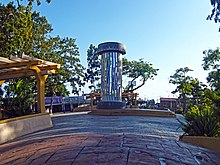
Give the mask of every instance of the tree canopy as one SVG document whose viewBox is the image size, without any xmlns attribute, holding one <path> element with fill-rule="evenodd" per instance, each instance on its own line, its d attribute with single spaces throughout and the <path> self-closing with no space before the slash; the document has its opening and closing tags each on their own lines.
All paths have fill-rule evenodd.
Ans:
<svg viewBox="0 0 220 165">
<path fill-rule="evenodd" d="M 183 100 L 183 112 L 186 112 L 186 107 L 187 95 L 190 95 L 192 91 L 193 86 L 192 86 L 190 82 L 192 81 L 192 77 L 187 75 L 188 72 L 193 71 L 193 70 L 187 67 L 183 67 L 185 68 L 180 68 L 176 70 L 176 71 L 173 76 L 172 74 L 170 77 L 169 83 L 171 83 L 177 86 L 175 90 L 171 92 L 174 94 L 178 92 L 180 94 L 179 98 Z"/>
<path fill-rule="evenodd" d="M 206 50 L 202 53 L 206 56 L 203 58 L 203 62 L 204 62 L 202 65 L 204 70 L 210 71 L 208 75 L 207 80 L 211 87 L 212 87 L 216 90 L 219 90 L 220 92 L 220 49 L 218 48 L 214 50 L 208 49 L 210 50 Z"/>
<path fill-rule="evenodd" d="M 32 5 L 35 1 L 37 4 L 37 5 L 41 5 L 41 0 L 26 0 L 28 1 L 28 5 Z M 16 0 L 18 6 L 20 6 L 20 3 L 26 1 L 24 0 Z M 50 0 L 44 0 L 48 3 L 49 3 L 52 1 Z"/>
<path fill-rule="evenodd" d="M 147 62 L 142 59 L 139 59 L 139 61 L 134 60 L 130 61 L 128 59 L 124 58 L 123 59 L 123 67 L 122 74 L 128 77 L 129 78 L 131 78 L 131 83 L 125 88 L 125 92 L 132 92 L 138 89 L 144 85 L 148 79 L 152 79 L 157 75 L 157 71 L 160 69 L 154 69 L 151 63 Z M 142 83 L 139 85 L 134 87 L 133 82 L 135 82 L 135 81 L 139 81 Z"/>
<path fill-rule="evenodd" d="M 210 15 L 208 15 L 207 20 L 212 20 L 213 18 L 215 23 L 219 23 L 220 21 L 219 17 L 220 15 L 220 1 L 218 0 L 210 0 L 210 2 L 213 7 L 213 8 Z M 220 27 L 219 30 L 220 32 Z"/>
<path fill-rule="evenodd" d="M 193 71 L 193 70 L 187 67 L 183 67 L 185 68 L 180 68 L 176 70 L 176 71 L 173 76 L 172 74 L 170 77 L 169 83 L 171 83 L 178 86 L 177 87 L 172 93 L 177 93 L 177 92 L 181 93 L 185 93 L 185 94 L 189 93 L 190 89 L 189 87 L 190 81 L 193 78 L 187 75 L 187 73 L 191 71 Z"/>
<path fill-rule="evenodd" d="M 85 85 L 82 80 L 84 76 L 84 67 L 80 63 L 79 55 L 79 51 L 74 38 L 56 36 L 52 36 L 51 33 L 53 30 L 52 25 L 50 25 L 45 17 L 40 15 L 40 13 L 36 11 L 33 11 L 33 4 L 34 0 L 29 0 L 26 6 L 20 4 L 16 5 L 12 2 L 5 5 L 0 3 L 0 55 L 4 57 L 9 57 L 9 55 L 13 55 L 19 57 L 24 53 L 27 55 L 61 64 L 61 69 L 59 69 L 57 74 L 52 76 L 47 79 L 46 86 L 46 95 L 53 93 L 64 96 L 69 94 L 65 84 L 69 82 L 72 88 L 72 93 L 78 93 L 78 87 Z M 35 87 L 36 81 L 31 78 L 27 79 L 20 79 L 10 80 L 10 82 L 5 84 L 5 91 L 6 97 L 12 96 L 17 97 L 16 93 L 18 89 L 12 87 L 19 83 L 20 83 L 19 87 L 25 90 L 31 90 L 31 93 L 36 93 L 36 89 Z"/>
<path fill-rule="evenodd" d="M 209 84 L 212 89 L 213 90 L 209 90 L 208 94 L 207 92 L 207 97 L 212 101 L 212 105 L 214 105 L 214 107 L 213 108 L 220 118 L 220 49 L 218 48 L 214 50 L 206 50 L 202 53 L 206 56 L 203 59 L 203 63 L 202 65 L 204 69 L 204 70 L 209 71 L 208 75 L 207 80 Z"/>
<path fill-rule="evenodd" d="M 87 86 L 92 90 L 92 88 L 94 92 L 98 90 L 99 92 L 100 85 L 101 73 L 100 69 L 101 69 L 100 57 L 95 52 L 97 51 L 97 47 L 96 47 L 92 44 L 91 43 L 87 51 L 87 61 L 88 67 L 85 76 L 85 81 L 91 83 Z"/>
</svg>

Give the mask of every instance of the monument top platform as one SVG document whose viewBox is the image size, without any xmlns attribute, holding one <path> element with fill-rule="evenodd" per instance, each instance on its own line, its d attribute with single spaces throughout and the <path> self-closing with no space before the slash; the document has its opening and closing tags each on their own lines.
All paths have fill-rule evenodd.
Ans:
<svg viewBox="0 0 220 165">
<path fill-rule="evenodd" d="M 125 45 L 121 43 L 115 42 L 105 42 L 103 43 L 102 43 L 98 45 L 98 49 L 96 53 L 97 54 L 101 54 L 105 52 L 118 52 L 122 54 L 122 55 L 126 54 Z"/>
</svg>

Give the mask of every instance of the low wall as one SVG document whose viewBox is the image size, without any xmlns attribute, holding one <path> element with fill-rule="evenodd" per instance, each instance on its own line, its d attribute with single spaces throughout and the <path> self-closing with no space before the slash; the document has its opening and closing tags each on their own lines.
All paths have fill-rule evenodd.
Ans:
<svg viewBox="0 0 220 165">
<path fill-rule="evenodd" d="M 213 137 L 197 136 L 182 136 L 178 139 L 181 141 L 189 143 L 202 147 L 210 149 L 215 151 L 220 152 L 220 138 Z"/>
<path fill-rule="evenodd" d="M 42 114 L 37 114 L 24 116 L 10 119 L 0 121 L 0 144 L 8 141 L 20 136 L 24 135 L 41 130 L 52 127 L 53 126 L 52 123 L 49 113 L 40 113 Z"/>
</svg>

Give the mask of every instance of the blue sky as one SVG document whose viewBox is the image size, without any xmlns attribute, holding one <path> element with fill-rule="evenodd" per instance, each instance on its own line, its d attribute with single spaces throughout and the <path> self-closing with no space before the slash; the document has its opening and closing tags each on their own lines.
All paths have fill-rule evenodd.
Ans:
<svg viewBox="0 0 220 165">
<path fill-rule="evenodd" d="M 42 5 L 35 8 L 42 15 L 46 16 L 48 20 L 53 26 L 54 30 L 52 35 L 59 35 L 63 37 L 69 37 L 76 38 L 76 43 L 80 50 L 82 64 L 86 65 L 86 51 L 91 43 L 95 45 L 107 41 L 117 41 L 126 45 L 127 54 L 124 56 L 130 60 L 137 60 L 141 58 L 152 63 L 154 67 L 159 69 L 158 74 L 153 81 L 151 80 L 146 83 L 146 85 L 139 90 L 140 97 L 148 99 L 153 98 L 157 100 L 161 97 L 174 97 L 170 92 L 176 87 L 168 83 L 170 75 L 174 74 L 176 69 L 187 66 L 194 70 L 191 75 L 200 79 L 200 81 L 206 82 L 205 78 L 207 74 L 201 67 L 203 56 L 202 51 L 208 49 L 214 49 L 219 46 L 220 34 L 218 31 L 220 24 L 216 24 L 212 21 L 207 21 L 206 18 L 210 13 L 212 8 L 208 0 L 134 0 L 67 0 L 63 1 L 59 0 L 52 0 L 51 4 L 42 3 Z M 128 79 L 124 79 L 124 84 L 127 84 Z M 8 2 L 8 0 L 3 0 L 3 2 Z"/>
</svg>

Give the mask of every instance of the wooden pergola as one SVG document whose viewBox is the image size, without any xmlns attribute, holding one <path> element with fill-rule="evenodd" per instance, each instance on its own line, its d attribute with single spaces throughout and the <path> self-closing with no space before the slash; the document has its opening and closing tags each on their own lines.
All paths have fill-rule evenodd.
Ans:
<svg viewBox="0 0 220 165">
<path fill-rule="evenodd" d="M 9 58 L 0 57 L 0 85 L 2 85 L 6 80 L 16 78 L 26 77 L 35 76 L 37 79 L 37 99 L 36 97 L 37 103 L 37 108 L 39 112 L 44 113 L 45 111 L 45 83 L 48 76 L 49 75 L 54 74 L 56 70 L 60 68 L 60 64 L 55 63 L 47 61 L 41 59 L 33 58 L 29 56 L 23 54 L 21 58 L 20 58 L 14 56 L 10 56 Z"/>
</svg>

